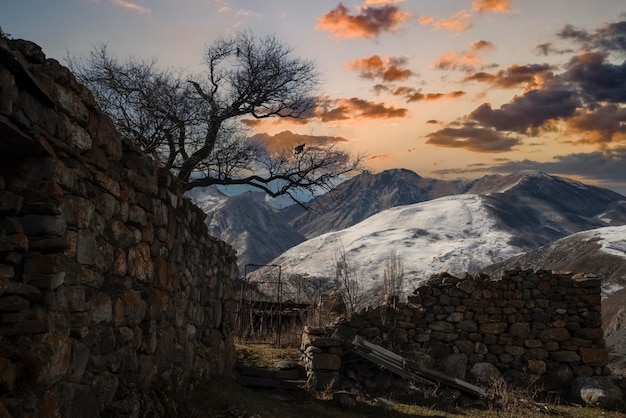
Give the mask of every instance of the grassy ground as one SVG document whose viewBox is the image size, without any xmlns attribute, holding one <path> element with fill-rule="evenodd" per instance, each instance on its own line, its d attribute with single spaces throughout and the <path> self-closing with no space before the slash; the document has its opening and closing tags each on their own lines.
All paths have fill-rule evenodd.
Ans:
<svg viewBox="0 0 626 418">
<path fill-rule="evenodd" d="M 524 397 L 517 393 L 500 389 L 500 400 L 487 401 L 486 407 L 479 408 L 439 406 L 436 398 L 443 395 L 432 392 L 432 400 L 425 403 L 423 396 L 417 403 L 417 397 L 395 396 L 391 393 L 379 398 L 358 394 L 356 406 L 349 408 L 340 408 L 332 399 L 332 393 L 328 391 L 307 391 L 303 382 L 295 383 L 289 387 L 269 389 L 252 389 L 241 386 L 233 380 L 219 380 L 203 382 L 195 387 L 194 400 L 190 413 L 193 418 L 223 417 L 262 418 L 287 417 L 353 418 L 362 417 L 412 418 L 427 417 L 451 418 L 462 417 L 478 417 L 482 418 L 519 417 L 530 418 L 539 417 L 586 418 L 626 418 L 626 412 L 612 411 L 568 405 L 549 405 L 523 401 Z M 248 366 L 265 368 L 271 370 L 277 360 L 298 361 L 300 352 L 296 349 L 276 349 L 266 345 L 237 345 L 238 362 Z"/>
</svg>

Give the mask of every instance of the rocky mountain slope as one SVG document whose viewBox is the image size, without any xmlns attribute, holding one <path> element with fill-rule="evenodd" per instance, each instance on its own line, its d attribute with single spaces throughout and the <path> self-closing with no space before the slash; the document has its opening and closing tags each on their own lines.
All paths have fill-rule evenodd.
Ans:
<svg viewBox="0 0 626 418">
<path fill-rule="evenodd" d="M 233 246 L 237 251 L 237 261 L 240 271 L 240 276 L 243 276 L 247 264 L 263 265 L 269 262 L 278 254 L 306 240 L 286 222 L 275 209 L 266 203 L 264 193 L 248 192 L 240 195 L 228 197 L 221 193 L 216 188 L 204 188 L 197 190 L 192 190 L 186 194 L 208 215 L 205 221 L 211 235 L 218 237 Z"/>
</svg>

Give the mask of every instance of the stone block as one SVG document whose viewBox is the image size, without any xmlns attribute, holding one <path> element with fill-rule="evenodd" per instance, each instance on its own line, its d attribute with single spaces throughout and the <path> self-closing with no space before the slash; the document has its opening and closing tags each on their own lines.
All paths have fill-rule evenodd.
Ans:
<svg viewBox="0 0 626 418">
<path fill-rule="evenodd" d="M 538 338 L 545 343 L 546 342 L 559 342 L 566 341 L 571 339 L 571 335 L 567 328 L 563 327 L 559 328 L 552 328 L 541 331 L 538 335 Z"/>
<path fill-rule="evenodd" d="M 339 371 L 341 364 L 341 360 L 338 355 L 326 353 L 316 354 L 312 356 L 310 369 L 315 371 L 318 370 L 322 370 Z"/>
<path fill-rule="evenodd" d="M 492 334 L 497 335 L 506 332 L 508 327 L 508 324 L 504 322 L 496 322 L 494 323 L 483 323 L 479 325 L 479 332 L 483 334 Z"/>
<path fill-rule="evenodd" d="M 26 215 L 19 218 L 19 220 L 25 233 L 29 235 L 52 236 L 64 236 L 67 230 L 67 226 L 61 217 L 56 216 L 36 215 Z"/>
<path fill-rule="evenodd" d="M 580 347 L 579 351 L 582 363 L 588 366 L 605 366 L 608 361 L 608 354 L 605 348 L 592 348 Z"/>
<path fill-rule="evenodd" d="M 574 351 L 554 351 L 549 354 L 549 358 L 557 362 L 562 363 L 576 363 L 580 362 L 581 358 L 579 354 Z"/>
<path fill-rule="evenodd" d="M 5 190 L 0 190 L 0 214 L 5 216 L 10 215 L 14 215 L 20 213 L 22 206 L 23 198 L 9 191 Z"/>
<path fill-rule="evenodd" d="M 614 408 L 623 402 L 624 396 L 622 392 L 609 377 L 579 377 L 574 380 L 572 391 L 576 400 L 580 400 L 585 404 L 589 406 L 610 409 Z"/>
<path fill-rule="evenodd" d="M 469 373 L 475 378 L 478 383 L 489 384 L 501 378 L 501 373 L 495 365 L 490 363 L 484 362 L 479 362 L 481 363 L 476 363 L 470 368 Z"/>
</svg>

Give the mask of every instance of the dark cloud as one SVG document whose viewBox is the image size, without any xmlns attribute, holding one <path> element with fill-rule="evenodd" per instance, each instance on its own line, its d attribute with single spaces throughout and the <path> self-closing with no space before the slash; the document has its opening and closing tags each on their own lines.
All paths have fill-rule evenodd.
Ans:
<svg viewBox="0 0 626 418">
<path fill-rule="evenodd" d="M 336 37 L 341 38 L 373 38 L 386 31 L 390 32 L 394 32 L 397 28 L 399 24 L 408 19 L 411 15 L 405 12 L 401 12 L 397 6 L 393 4 L 386 4 L 378 6 L 363 6 L 358 8 L 358 14 L 351 15 L 348 10 L 343 4 L 339 3 L 337 7 L 319 18 L 315 29 L 328 30 Z"/>
<path fill-rule="evenodd" d="M 581 139 L 576 142 L 583 143 L 607 144 L 613 142 L 626 142 L 626 108 L 620 107 L 614 104 L 609 104 L 591 109 L 580 109 L 572 118 L 568 120 L 568 127 L 572 133 Z"/>
<path fill-rule="evenodd" d="M 471 151 L 493 153 L 511 151 L 513 147 L 520 144 L 519 139 L 503 135 L 495 130 L 478 127 L 464 126 L 466 127 L 456 128 L 447 127 L 427 135 L 427 139 L 426 143 L 441 147 L 458 148 L 466 149 Z"/>
<path fill-rule="evenodd" d="M 330 145 L 338 143 L 349 142 L 346 138 L 341 137 L 325 136 L 301 135 L 287 130 L 274 135 L 270 135 L 266 133 L 260 133 L 248 138 L 251 141 L 261 145 L 269 152 L 272 153 L 279 152 L 286 149 L 291 150 L 298 145 L 304 143 L 308 146 L 319 145 Z"/>
<path fill-rule="evenodd" d="M 626 103 L 626 60 L 620 65 L 612 64 L 606 61 L 606 55 L 598 52 L 587 52 L 572 58 L 567 66 L 567 70 L 563 77 L 563 79 L 576 85 L 583 92 L 583 97 L 594 101 L 605 101 L 621 103 Z"/>
<path fill-rule="evenodd" d="M 368 58 L 360 58 L 345 65 L 351 70 L 358 71 L 360 77 L 370 79 L 379 78 L 386 82 L 401 81 L 405 80 L 414 74 L 411 70 L 403 67 L 407 62 L 406 58 L 400 57 L 388 57 L 384 59 L 377 55 L 373 55 Z"/>
<path fill-rule="evenodd" d="M 546 56 L 554 54 L 563 54 L 576 52 L 570 48 L 560 49 L 555 47 L 552 42 L 544 42 L 535 46 L 535 54 Z"/>
<path fill-rule="evenodd" d="M 514 88 L 525 84 L 534 83 L 537 75 L 546 75 L 552 68 L 549 64 L 530 64 L 528 65 L 513 65 L 496 73 L 479 72 L 469 75 L 463 79 L 464 82 L 475 81 L 493 84 L 493 86 L 503 88 Z"/>
<path fill-rule="evenodd" d="M 599 49 L 608 52 L 626 52 L 626 21 L 620 21 L 607 24 L 593 32 L 588 31 L 583 29 L 579 29 L 569 24 L 564 26 L 557 34 L 559 38 L 572 41 L 581 44 L 586 50 Z"/>
<path fill-rule="evenodd" d="M 329 122 L 341 120 L 360 118 L 369 119 L 386 119 L 407 117 L 409 113 L 407 108 L 396 108 L 395 106 L 383 103 L 377 103 L 358 98 L 345 99 L 327 100 L 316 112 L 316 116 L 323 122 Z"/>
<path fill-rule="evenodd" d="M 522 95 L 516 97 L 510 102 L 503 105 L 498 109 L 493 109 L 489 103 L 482 104 L 467 117 L 485 126 L 494 128 L 499 131 L 512 131 L 520 133 L 536 134 L 538 129 L 545 123 L 552 120 L 567 118 L 573 115 L 580 104 L 579 100 L 575 92 L 567 90 L 530 90 Z"/>
<path fill-rule="evenodd" d="M 419 90 L 414 88 L 405 86 L 401 86 L 393 90 L 391 94 L 404 97 L 407 102 L 430 101 L 445 99 L 456 99 L 461 97 L 467 94 L 463 91 L 455 91 L 447 93 L 423 93 Z"/>
<path fill-rule="evenodd" d="M 555 175 L 568 176 L 575 176 L 596 182 L 601 186 L 615 190 L 622 194 L 626 195 L 626 147 L 602 152 L 580 153 L 554 157 L 554 161 L 542 162 L 530 160 L 515 161 L 495 159 L 496 165 L 472 165 L 456 168 L 432 171 L 434 174 L 445 175 L 461 175 L 471 173 L 495 173 L 508 174 L 516 171 L 527 170 L 541 171 Z"/>
</svg>

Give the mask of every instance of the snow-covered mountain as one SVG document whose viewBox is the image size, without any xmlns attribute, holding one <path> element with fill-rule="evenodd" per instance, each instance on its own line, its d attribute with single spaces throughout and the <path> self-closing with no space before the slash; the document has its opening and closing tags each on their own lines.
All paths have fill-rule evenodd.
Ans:
<svg viewBox="0 0 626 418">
<path fill-rule="evenodd" d="M 508 176 L 489 176 L 469 184 L 467 189 L 483 192 L 479 194 L 455 195 L 385 210 L 343 230 L 324 234 L 304 242 L 275 258 L 271 263 L 281 265 L 285 275 L 293 274 L 311 278 L 329 277 L 338 252 L 343 247 L 348 259 L 358 271 L 364 288 L 374 294 L 380 285 L 385 263 L 391 250 L 401 257 L 405 271 L 405 291 L 412 291 L 420 281 L 440 272 L 458 273 L 478 271 L 491 264 L 505 259 L 514 254 L 528 251 L 580 231 L 611 225 L 626 225 L 626 197 L 608 190 L 537 172 L 521 172 Z"/>
<path fill-rule="evenodd" d="M 609 190 L 533 171 L 517 172 L 507 176 L 493 175 L 470 181 L 466 180 L 447 181 L 423 178 L 410 171 L 397 169 L 375 174 L 365 173 L 345 182 L 338 190 L 327 196 L 321 196 L 311 211 L 303 213 L 296 207 L 278 209 L 270 205 L 259 192 L 227 197 L 214 189 L 192 190 L 188 194 L 207 214 L 207 224 L 212 235 L 219 237 L 234 246 L 238 253 L 238 264 L 243 275 L 244 265 L 276 263 L 273 259 L 308 238 L 313 238 L 326 232 L 337 232 L 369 219 L 372 215 L 383 213 L 387 209 L 420 202 L 425 203 L 444 196 L 459 196 L 463 193 L 481 195 L 481 203 L 491 216 L 492 228 L 510 234 L 506 243 L 515 249 L 506 249 L 505 254 L 533 249 L 578 231 L 613 225 L 626 224 L 626 197 Z M 426 221 L 413 229 L 425 230 L 424 236 L 431 234 L 429 249 L 436 235 L 449 245 L 457 238 L 455 234 L 438 233 L 436 229 L 449 222 L 445 218 L 454 219 L 455 214 L 440 219 L 436 225 Z M 382 239 L 378 259 L 384 258 L 392 247 Z M 472 263 L 458 270 L 470 270 L 484 265 L 482 259 Z M 382 273 L 378 271 L 369 271 L 367 277 Z M 454 267 L 446 264 L 437 268 L 450 269 Z M 499 253 L 504 250 L 495 247 L 492 252 Z M 438 258 L 445 256 L 436 252 L 432 257 Z M 321 274 L 314 271 L 306 274 L 315 276 Z M 493 257 L 493 261 L 499 261 L 503 258 Z M 428 204 L 422 211 L 430 211 Z M 424 277 L 432 270 L 425 270 Z"/>
<path fill-rule="evenodd" d="M 438 272 L 457 272 L 474 271 L 528 249 L 508 243 L 516 236 L 514 232 L 498 227 L 498 223 L 482 196 L 476 195 L 457 195 L 385 210 L 341 231 L 327 233 L 306 241 L 288 250 L 270 263 L 281 265 L 284 275 L 295 275 L 312 279 L 330 276 L 337 257 L 345 250 L 346 258 L 358 274 L 364 289 L 375 291 L 380 284 L 385 264 L 392 250 L 403 262 L 405 291 L 412 291 L 419 282 Z"/>
<path fill-rule="evenodd" d="M 187 196 L 208 215 L 205 222 L 211 235 L 218 237 L 233 246 L 237 251 L 237 262 L 242 276 L 247 264 L 265 264 L 278 254 L 302 242 L 304 238 L 287 223 L 277 212 L 273 207 L 267 204 L 264 193 L 247 192 L 236 196 L 227 197 L 215 188 L 210 187 L 188 192 Z"/>
</svg>

